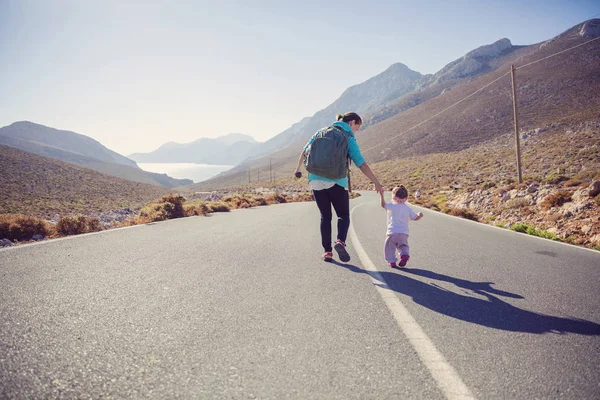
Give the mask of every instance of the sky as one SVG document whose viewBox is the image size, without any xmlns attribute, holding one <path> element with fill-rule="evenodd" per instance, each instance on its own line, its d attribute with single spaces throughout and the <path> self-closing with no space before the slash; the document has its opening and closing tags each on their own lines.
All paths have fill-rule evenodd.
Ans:
<svg viewBox="0 0 600 400">
<path fill-rule="evenodd" d="M 25 120 L 90 136 L 109 148 L 124 155 L 136 152 L 150 152 L 167 142 L 187 143 L 202 137 L 212 138 L 232 133 L 245 133 L 260 141 L 265 141 L 332 103 L 349 87 L 364 82 L 398 61 L 423 74 L 435 73 L 445 65 L 478 47 L 506 37 L 515 45 L 529 45 L 552 38 L 575 25 L 600 14 L 600 0 L 534 0 L 376 1 L 255 0 L 251 1 L 217 0 L 213 1 L 159 0 L 0 0 L 0 127 Z"/>
</svg>

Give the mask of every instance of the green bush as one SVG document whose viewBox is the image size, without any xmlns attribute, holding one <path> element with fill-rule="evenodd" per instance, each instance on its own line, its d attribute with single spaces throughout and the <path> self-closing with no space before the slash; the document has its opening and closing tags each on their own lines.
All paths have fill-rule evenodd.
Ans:
<svg viewBox="0 0 600 400">
<path fill-rule="evenodd" d="M 522 223 L 518 223 L 513 225 L 510 227 L 510 230 L 517 232 L 523 233 L 527 233 L 527 229 L 530 227 L 527 225 Z"/>
<path fill-rule="evenodd" d="M 568 181 L 570 178 L 564 175 L 557 173 L 551 173 L 546 175 L 543 181 L 543 183 L 548 184 L 556 184 L 560 183 L 564 181 Z"/>
<path fill-rule="evenodd" d="M 510 229 L 516 232 L 525 233 L 530 235 L 558 241 L 561 240 L 557 236 L 552 233 L 545 230 L 538 230 L 533 227 L 527 225 L 522 223 L 518 223 L 511 226 Z"/>
</svg>

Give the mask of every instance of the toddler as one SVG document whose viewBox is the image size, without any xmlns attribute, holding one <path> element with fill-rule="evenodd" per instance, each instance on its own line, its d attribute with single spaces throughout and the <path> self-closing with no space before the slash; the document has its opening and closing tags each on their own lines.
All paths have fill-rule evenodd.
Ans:
<svg viewBox="0 0 600 400">
<path fill-rule="evenodd" d="M 420 220 L 423 216 L 422 212 L 416 213 L 406 204 L 408 197 L 408 190 L 402 185 L 391 190 L 393 198 L 391 203 L 386 203 L 383 192 L 380 192 L 381 198 L 381 207 L 387 211 L 387 230 L 384 250 L 385 258 L 391 267 L 397 267 L 396 261 L 397 261 L 396 251 L 398 250 L 400 254 L 400 260 L 399 265 L 402 267 L 406 266 L 410 256 L 408 243 L 409 227 L 409 220 Z"/>
</svg>

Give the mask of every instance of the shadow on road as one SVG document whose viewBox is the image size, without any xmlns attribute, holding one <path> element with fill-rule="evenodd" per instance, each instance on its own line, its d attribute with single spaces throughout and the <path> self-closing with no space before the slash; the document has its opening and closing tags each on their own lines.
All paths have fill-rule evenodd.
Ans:
<svg viewBox="0 0 600 400">
<path fill-rule="evenodd" d="M 493 288 L 493 282 L 474 282 L 441 274 L 429 270 L 404 268 L 398 269 L 398 273 L 382 271 L 376 273 L 364 270 L 352 264 L 344 264 L 337 262 L 333 263 L 354 272 L 368 274 L 376 280 L 382 282 L 377 286 L 388 288 L 398 293 L 411 297 L 414 302 L 435 311 L 453 318 L 480 325 L 501 330 L 539 334 L 548 333 L 554 333 L 561 334 L 574 333 L 585 335 L 600 335 L 600 324 L 580 319 L 555 317 L 521 309 L 503 301 L 496 295 L 523 300 L 522 296 Z M 460 294 L 446 289 L 436 284 L 423 282 L 410 276 L 418 276 L 436 281 L 452 283 L 465 294 Z"/>
</svg>

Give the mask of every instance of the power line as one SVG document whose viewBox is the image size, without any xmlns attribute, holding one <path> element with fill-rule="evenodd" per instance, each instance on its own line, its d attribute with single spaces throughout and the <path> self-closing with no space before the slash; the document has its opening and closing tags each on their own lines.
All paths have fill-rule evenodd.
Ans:
<svg viewBox="0 0 600 400">
<path fill-rule="evenodd" d="M 384 144 L 422 125 L 461 103 L 475 95 L 511 73 L 510 70 L 496 79 L 460 100 L 423 121 L 402 132 L 387 139 L 363 151 L 365 153 L 379 147 Z M 543 58 L 515 68 L 515 70 L 521 69 L 553 57 L 567 52 L 600 39 L 600 37 L 598 37 L 585 42 L 555 53 Z"/>
<path fill-rule="evenodd" d="M 569 51 L 587 44 L 597 40 L 600 39 L 600 36 L 595 38 L 588 41 L 572 47 L 558 52 L 543 58 L 515 68 L 517 70 L 521 69 L 545 60 L 551 58 L 555 56 Z"/>
<path fill-rule="evenodd" d="M 437 113 L 427 119 L 412 127 L 398 134 L 387 139 L 368 149 L 363 151 L 365 153 L 380 146 L 385 143 L 398 137 L 412 130 L 429 121 L 466 100 L 490 86 L 504 77 L 510 74 L 510 71 L 484 86 L 467 96 L 448 107 Z"/>
</svg>

